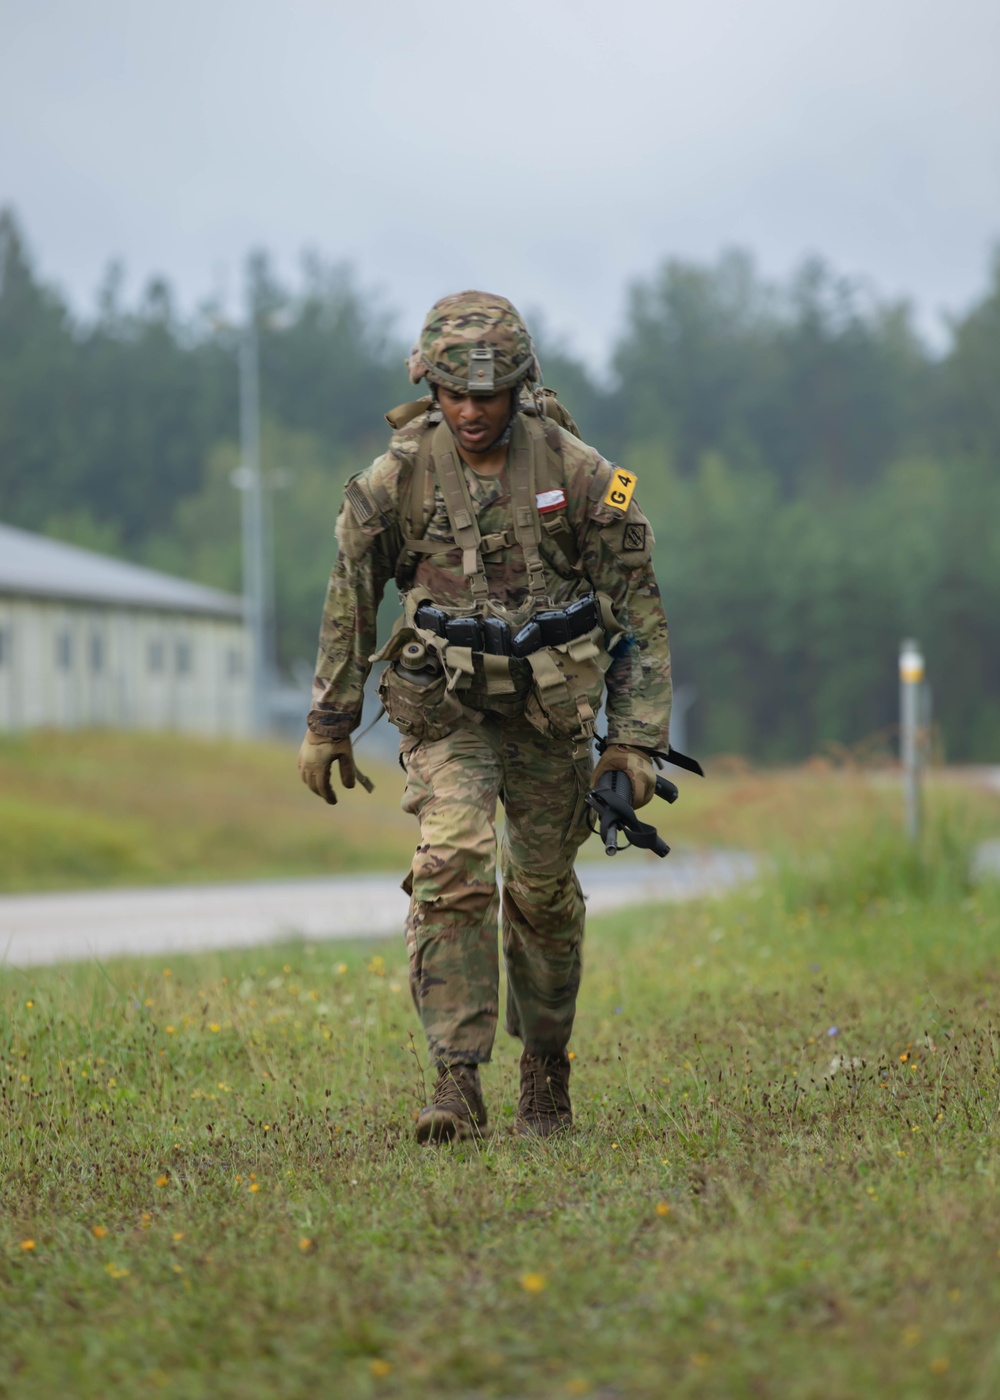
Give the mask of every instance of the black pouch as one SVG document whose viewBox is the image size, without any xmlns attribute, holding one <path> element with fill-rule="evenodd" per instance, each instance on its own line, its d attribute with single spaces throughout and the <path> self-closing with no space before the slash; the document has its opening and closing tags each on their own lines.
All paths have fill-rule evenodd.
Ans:
<svg viewBox="0 0 1000 1400">
<path fill-rule="evenodd" d="M 445 636 L 448 617 L 447 613 L 442 609 L 429 604 L 422 604 L 415 611 L 415 622 L 418 627 L 428 630 L 441 637 Z"/>
<path fill-rule="evenodd" d="M 536 614 L 534 620 L 539 625 L 542 645 L 551 647 L 560 645 L 571 640 L 566 611 L 560 609 L 540 612 Z"/>
<path fill-rule="evenodd" d="M 466 647 L 475 652 L 482 652 L 484 648 L 480 622 L 477 617 L 458 617 L 448 619 L 445 630 L 445 635 L 449 644 L 458 647 Z"/>
<path fill-rule="evenodd" d="M 592 630 L 600 624 L 600 618 L 599 611 L 595 597 L 591 594 L 577 600 L 564 609 L 568 625 L 570 638 L 575 638 L 583 635 Z"/>
<path fill-rule="evenodd" d="M 485 617 L 482 623 L 483 632 L 484 652 L 491 655 L 508 656 L 512 655 L 512 635 L 511 628 L 503 619 L 492 617 Z"/>
<path fill-rule="evenodd" d="M 532 620 L 520 629 L 512 639 L 512 655 L 516 657 L 526 657 L 538 650 L 541 645 L 541 630 L 536 620 Z"/>
</svg>

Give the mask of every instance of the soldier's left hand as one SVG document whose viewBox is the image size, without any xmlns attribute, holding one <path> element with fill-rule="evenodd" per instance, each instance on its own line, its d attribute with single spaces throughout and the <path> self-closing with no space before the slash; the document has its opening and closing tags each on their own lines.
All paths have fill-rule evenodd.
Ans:
<svg viewBox="0 0 1000 1400">
<path fill-rule="evenodd" d="M 629 778 L 632 790 L 632 809 L 636 810 L 649 803 L 655 793 L 656 772 L 653 760 L 649 754 L 641 749 L 619 744 L 608 744 L 601 755 L 593 776 L 592 785 L 595 789 L 602 775 L 608 772 L 621 771 Z"/>
</svg>

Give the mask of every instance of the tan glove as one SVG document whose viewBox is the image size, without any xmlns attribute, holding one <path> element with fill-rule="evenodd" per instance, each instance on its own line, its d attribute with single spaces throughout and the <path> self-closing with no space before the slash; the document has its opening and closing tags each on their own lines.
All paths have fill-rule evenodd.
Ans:
<svg viewBox="0 0 1000 1400">
<path fill-rule="evenodd" d="M 632 808 L 636 810 L 649 803 L 655 793 L 656 771 L 653 761 L 649 754 L 640 749 L 618 744 L 608 744 L 599 759 L 591 785 L 596 788 L 601 777 L 608 772 L 622 771 L 629 778 L 632 789 Z"/>
<path fill-rule="evenodd" d="M 358 781 L 369 793 L 374 789 L 371 781 L 356 768 L 350 738 L 327 739 L 307 730 L 298 754 L 298 770 L 303 782 L 318 796 L 322 797 L 328 804 L 336 804 L 338 799 L 330 781 L 331 768 L 335 760 L 339 760 L 340 778 L 345 789 L 353 789 Z"/>
</svg>

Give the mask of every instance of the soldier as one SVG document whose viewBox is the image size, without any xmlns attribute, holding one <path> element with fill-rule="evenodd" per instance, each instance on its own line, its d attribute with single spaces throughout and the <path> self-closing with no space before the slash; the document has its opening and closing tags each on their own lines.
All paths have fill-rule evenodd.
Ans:
<svg viewBox="0 0 1000 1400">
<path fill-rule="evenodd" d="M 408 363 L 412 383 L 427 380 L 431 394 L 386 415 L 395 431 L 387 452 L 348 483 L 337 525 L 338 552 L 326 598 L 308 729 L 298 757 L 302 780 L 329 803 L 337 802 L 329 777 L 335 759 L 346 789 L 359 781 L 349 736 L 360 721 L 364 684 L 373 661 L 386 661 L 379 688 L 389 718 L 401 731 L 400 759 L 407 775 L 402 807 L 418 819 L 421 834 L 404 888 L 411 897 L 406 929 L 412 995 L 438 1075 L 432 1101 L 417 1115 L 416 1136 L 423 1143 L 467 1138 L 487 1127 L 478 1067 L 490 1060 L 499 1011 L 498 912 L 507 980 L 506 1029 L 522 1043 L 517 1131 L 544 1137 L 571 1124 L 568 1050 L 581 974 L 584 903 L 573 860 L 588 831 L 584 796 L 606 770 L 627 772 L 636 808 L 650 801 L 655 783 L 654 757 L 667 752 L 671 689 L 667 626 L 650 560 L 653 532 L 633 497 L 635 480 L 580 441 L 572 419 L 542 383 L 531 339 L 518 311 L 503 297 L 470 291 L 440 299 L 431 310 Z M 389 642 L 376 653 L 376 612 L 385 587 L 395 577 L 403 609 Z M 606 691 L 608 733 L 595 773 L 592 761 L 595 720 Z M 497 895 L 496 801 L 505 811 L 500 856 L 503 895 Z"/>
</svg>

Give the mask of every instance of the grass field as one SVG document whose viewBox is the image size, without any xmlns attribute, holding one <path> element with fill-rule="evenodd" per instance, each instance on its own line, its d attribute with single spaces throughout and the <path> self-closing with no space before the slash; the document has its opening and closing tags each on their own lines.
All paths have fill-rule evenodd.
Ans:
<svg viewBox="0 0 1000 1400">
<path fill-rule="evenodd" d="M 706 784 L 670 818 L 678 834 L 795 853 L 794 868 L 778 863 L 759 886 L 723 900 L 593 920 L 574 1045 L 575 1133 L 541 1146 L 512 1137 L 517 1049 L 503 1036 L 484 1080 L 493 1121 L 482 1145 L 418 1150 L 410 1133 L 430 1082 L 408 997 L 401 947 L 310 944 L 175 960 L 0 972 L 0 1396 L 242 1397 L 758 1397 L 793 1400 L 936 1396 L 988 1400 L 1000 1393 L 1000 1223 L 998 1173 L 1000 887 L 968 887 L 968 845 L 1000 827 L 998 798 L 941 785 L 931 793 L 928 837 L 918 859 L 895 834 L 895 794 L 858 776 L 818 770 L 769 778 L 746 774 L 725 779 L 728 811 Z"/>
<path fill-rule="evenodd" d="M 0 736 L 0 892 L 300 876 L 365 870 L 406 870 L 412 854 L 417 826 L 399 807 L 404 777 L 398 767 L 369 759 L 362 744 L 358 760 L 377 784 L 373 795 L 356 788 L 331 809 L 307 792 L 296 774 L 294 745 L 221 742 L 159 734 L 33 733 Z M 851 824 L 860 805 L 868 822 L 881 813 L 890 822 L 899 812 L 898 784 L 888 776 L 817 762 L 791 772 L 768 775 L 734 763 L 710 763 L 708 780 L 675 772 L 682 794 L 675 808 L 656 803 L 656 820 L 672 845 L 733 845 L 773 856 L 820 849 Z M 962 805 L 963 834 L 994 831 L 996 804 L 988 794 L 966 791 Z M 603 859 L 596 841 L 589 843 L 583 857 Z M 951 811 L 955 804 L 945 782 L 941 798 Z"/>
<path fill-rule="evenodd" d="M 358 789 L 332 810 L 309 793 L 297 777 L 294 745 L 226 743 L 173 736 L 102 733 L 34 733 L 0 736 L 0 891 L 297 876 L 367 869 L 406 868 L 413 850 L 412 820 L 398 809 L 403 774 L 389 765 L 358 759 L 377 785 L 373 795 Z"/>
</svg>

